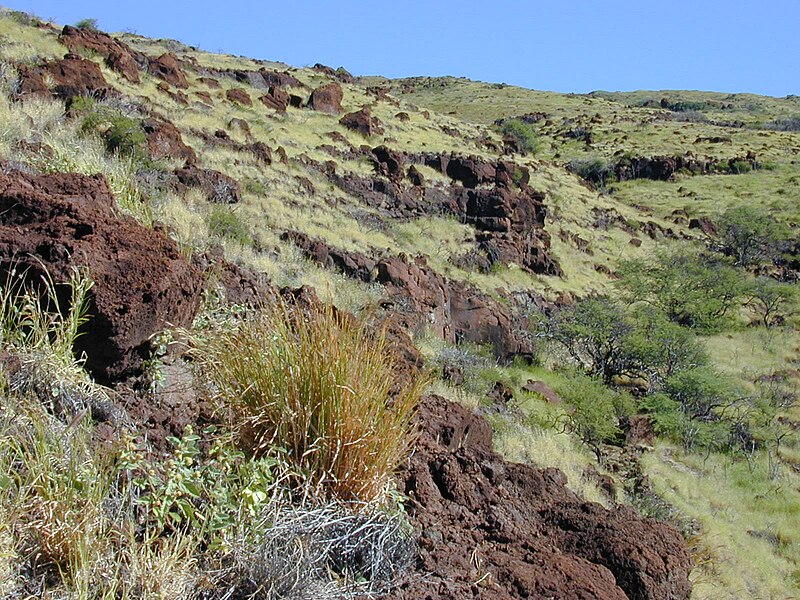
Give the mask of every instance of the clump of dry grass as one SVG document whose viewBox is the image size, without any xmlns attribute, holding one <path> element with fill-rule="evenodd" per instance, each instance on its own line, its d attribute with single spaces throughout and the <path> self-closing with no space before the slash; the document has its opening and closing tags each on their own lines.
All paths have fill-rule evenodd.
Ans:
<svg viewBox="0 0 800 600">
<path fill-rule="evenodd" d="M 409 452 L 414 438 L 410 424 L 422 389 L 422 380 L 403 385 L 395 394 L 396 365 L 383 333 L 370 330 L 366 324 L 328 307 L 308 312 L 280 302 L 247 316 L 231 331 L 218 331 L 195 351 L 221 402 L 233 417 L 244 445 L 258 454 L 272 448 L 280 448 L 289 462 L 314 486 L 318 486 L 328 495 L 345 499 L 372 500 L 384 495 L 393 471 Z"/>
</svg>

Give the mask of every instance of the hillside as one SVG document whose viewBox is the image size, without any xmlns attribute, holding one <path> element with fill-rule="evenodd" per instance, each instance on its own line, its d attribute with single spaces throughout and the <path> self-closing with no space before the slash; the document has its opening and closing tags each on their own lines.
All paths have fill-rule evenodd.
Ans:
<svg viewBox="0 0 800 600">
<path fill-rule="evenodd" d="M 396 598 L 780 598 L 800 595 L 800 402 L 800 343 L 797 284 L 800 271 L 800 98 L 671 91 L 566 95 L 452 78 L 356 78 L 342 68 L 294 66 L 208 52 L 177 42 L 47 23 L 20 12 L 0 13 L 0 246 L 3 397 L 0 414 L 0 589 L 2 597 L 163 598 L 391 597 Z"/>
</svg>

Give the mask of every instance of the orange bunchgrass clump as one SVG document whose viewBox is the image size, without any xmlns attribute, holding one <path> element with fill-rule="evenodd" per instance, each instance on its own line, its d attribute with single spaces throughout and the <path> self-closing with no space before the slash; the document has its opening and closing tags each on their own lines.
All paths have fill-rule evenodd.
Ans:
<svg viewBox="0 0 800 600">
<path fill-rule="evenodd" d="M 424 378 L 398 387 L 394 354 L 388 345 L 383 331 L 374 331 L 365 323 L 332 307 L 305 311 L 280 302 L 246 316 L 233 329 L 213 334 L 197 351 L 219 400 L 232 419 L 242 445 L 257 454 L 276 452 L 285 459 L 289 468 L 301 475 L 304 484 L 322 488 L 325 495 L 342 499 L 366 501 L 378 499 L 385 493 L 392 473 L 409 452 L 414 440 L 411 422 L 424 384 Z"/>
</svg>

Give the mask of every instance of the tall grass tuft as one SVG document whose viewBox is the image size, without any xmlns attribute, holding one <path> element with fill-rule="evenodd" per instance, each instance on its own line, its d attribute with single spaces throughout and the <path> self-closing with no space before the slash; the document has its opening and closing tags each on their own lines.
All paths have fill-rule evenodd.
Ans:
<svg viewBox="0 0 800 600">
<path fill-rule="evenodd" d="M 257 454 L 279 449 L 289 465 L 302 475 L 303 483 L 320 489 L 325 495 L 342 499 L 369 501 L 381 498 L 386 491 L 393 471 L 409 452 L 414 438 L 411 421 L 425 382 L 421 379 L 397 386 L 396 363 L 383 332 L 372 331 L 366 324 L 329 306 L 309 313 L 280 302 L 246 317 L 231 331 L 221 331 L 211 337 L 196 351 L 222 404 L 236 423 L 242 445 Z"/>
</svg>

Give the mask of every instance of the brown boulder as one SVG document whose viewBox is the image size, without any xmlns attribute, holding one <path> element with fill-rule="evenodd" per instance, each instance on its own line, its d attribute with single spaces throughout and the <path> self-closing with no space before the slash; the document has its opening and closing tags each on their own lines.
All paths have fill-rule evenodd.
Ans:
<svg viewBox="0 0 800 600">
<path fill-rule="evenodd" d="M 424 259 L 420 258 L 410 261 L 404 256 L 382 259 L 376 264 L 377 280 L 386 287 L 387 297 L 383 303 L 393 307 L 409 329 L 416 330 L 424 326 L 429 327 L 434 334 L 448 341 L 456 343 L 463 341 L 479 344 L 491 344 L 498 359 L 507 360 L 514 356 L 533 357 L 532 342 L 526 334 L 527 328 L 509 309 L 467 284 L 448 280 L 429 267 Z"/>
<path fill-rule="evenodd" d="M 50 96 L 50 91 L 44 79 L 42 70 L 23 64 L 21 64 L 16 67 L 19 77 L 16 95 L 19 98 L 24 99 L 28 97 L 37 96 L 46 97 Z"/>
<path fill-rule="evenodd" d="M 157 89 L 169 97 L 174 101 L 179 104 L 183 106 L 189 106 L 189 99 L 188 95 L 178 90 L 173 90 L 170 85 L 163 81 L 162 81 L 157 84 Z"/>
<path fill-rule="evenodd" d="M 249 124 L 246 120 L 238 118 L 232 118 L 228 123 L 228 128 L 233 131 L 239 131 L 243 135 L 249 139 L 252 135 L 251 129 Z"/>
<path fill-rule="evenodd" d="M 383 132 L 380 120 L 376 117 L 372 117 L 370 107 L 366 106 L 358 111 L 346 114 L 338 122 L 348 129 L 355 131 L 364 136 L 370 136 L 374 134 L 379 134 Z"/>
<path fill-rule="evenodd" d="M 371 150 L 375 158 L 375 167 L 376 171 L 394 181 L 398 181 L 402 179 L 404 174 L 404 161 L 401 154 L 384 146 L 379 146 Z"/>
<path fill-rule="evenodd" d="M 496 167 L 490 163 L 485 162 L 471 157 L 452 157 L 448 162 L 444 172 L 451 178 L 462 183 L 465 187 L 474 188 L 480 184 L 491 183 L 495 183 L 496 171 Z"/>
<path fill-rule="evenodd" d="M 199 77 L 198 80 L 201 84 L 202 83 L 211 89 L 220 89 L 220 85 L 218 80 L 210 77 Z"/>
<path fill-rule="evenodd" d="M 355 83 L 355 80 L 351 74 L 345 69 L 342 66 L 335 70 L 330 67 L 320 63 L 316 63 L 312 68 L 317 71 L 325 74 L 332 78 L 334 78 L 345 84 L 351 84 Z"/>
<path fill-rule="evenodd" d="M 342 112 L 342 106 L 343 92 L 341 86 L 337 83 L 330 83 L 317 88 L 312 92 L 308 104 L 311 109 L 330 114 L 337 115 Z"/>
<path fill-rule="evenodd" d="M 246 106 L 252 106 L 252 100 L 248 93 L 244 89 L 238 88 L 233 88 L 226 91 L 226 96 L 228 100 Z"/>
<path fill-rule="evenodd" d="M 304 87 L 302 82 L 286 71 L 282 72 L 262 68 L 259 72 L 267 87 L 273 87 L 277 88 L 282 87 Z"/>
<path fill-rule="evenodd" d="M 163 121 L 153 118 L 149 118 L 144 121 L 142 125 L 143 129 L 147 136 L 147 142 L 148 150 L 151 156 L 156 159 L 168 157 L 182 159 L 187 162 L 193 163 L 196 159 L 196 155 L 193 149 L 186 145 L 183 141 L 180 131 L 170 121 Z"/>
<path fill-rule="evenodd" d="M 176 170 L 175 174 L 181 184 L 185 186 L 198 188 L 202 190 L 209 202 L 225 204 L 239 203 L 241 195 L 240 188 L 236 180 L 218 171 L 200 168 L 192 164 L 188 164 L 181 169 Z"/>
<path fill-rule="evenodd" d="M 133 83 L 140 83 L 140 64 L 146 63 L 146 58 L 140 53 L 134 51 L 127 45 L 102 32 L 85 28 L 78 28 L 67 25 L 63 29 L 59 38 L 61 42 L 69 48 L 70 52 L 76 52 L 78 48 L 84 48 L 101 55 L 109 67 L 123 75 L 127 80 Z"/>
<path fill-rule="evenodd" d="M 149 340 L 153 334 L 167 327 L 181 327 L 189 325 L 199 305 L 202 282 L 200 275 L 181 255 L 176 245 L 164 232 L 145 228 L 132 218 L 118 215 L 105 177 L 71 174 L 35 175 L 13 172 L 0 175 L 0 265 L 6 273 L 13 268 L 22 273 L 31 285 L 36 285 L 47 271 L 57 284 L 67 281 L 74 267 L 86 267 L 94 282 L 90 295 L 89 321 L 76 343 L 76 350 L 87 354 L 86 368 L 102 381 L 109 381 L 137 369 L 149 352 Z M 64 305 L 68 303 L 67 290 L 62 289 Z"/>
<path fill-rule="evenodd" d="M 551 404 L 562 404 L 563 400 L 552 388 L 543 382 L 532 380 L 528 380 L 526 384 L 521 388 L 525 391 L 537 394 Z"/>
<path fill-rule="evenodd" d="M 423 175 L 418 170 L 415 165 L 412 165 L 408 168 L 407 175 L 413 186 L 421 187 L 425 185 L 425 179 Z"/>
<path fill-rule="evenodd" d="M 264 105 L 280 112 L 285 112 L 289 104 L 289 94 L 280 88 L 274 86 L 269 88 L 267 94 L 263 95 L 259 99 Z"/>
<path fill-rule="evenodd" d="M 272 151 L 265 143 L 260 141 L 256 141 L 249 146 L 250 151 L 255 155 L 258 160 L 267 165 L 272 164 Z"/>
<path fill-rule="evenodd" d="M 265 274 L 253 272 L 245 267 L 237 265 L 226 260 L 223 251 L 220 247 L 216 247 L 206 252 L 195 254 L 192 259 L 192 264 L 203 273 L 209 289 L 221 291 L 228 303 L 256 307 L 262 306 L 277 295 L 277 288 L 273 286 Z"/>
<path fill-rule="evenodd" d="M 41 66 L 41 73 L 51 78 L 53 82 L 53 93 L 56 97 L 68 100 L 77 96 L 90 96 L 96 98 L 104 98 L 112 89 L 103 76 L 99 66 L 94 62 L 72 54 L 67 54 L 64 59 L 46 63 Z"/>
<path fill-rule="evenodd" d="M 330 269 L 336 269 L 350 277 L 356 278 L 366 282 L 370 281 L 376 262 L 359 253 L 340 250 L 328 245 L 323 241 L 311 238 L 302 232 L 290 230 L 281 235 L 282 240 L 292 242 L 305 253 L 307 257 L 323 267 Z"/>
<path fill-rule="evenodd" d="M 195 94 L 200 100 L 201 102 L 209 107 L 213 106 L 214 104 L 213 100 L 211 96 L 208 92 L 200 91 L 196 91 Z"/>
<path fill-rule="evenodd" d="M 408 497 L 407 508 L 412 524 L 419 533 L 419 553 L 415 571 L 388 597 L 444 599 L 488 598 L 511 599 L 521 598 L 683 600 L 689 597 L 691 560 L 680 534 L 667 526 L 620 507 L 611 510 L 581 500 L 565 487 L 566 478 L 560 471 L 507 462 L 492 450 L 492 431 L 486 420 L 440 397 L 428 396 L 422 402 L 416 419 L 421 433 L 415 451 L 399 475 L 401 489 Z"/>
<path fill-rule="evenodd" d="M 177 59 L 172 53 L 166 53 L 154 59 L 149 59 L 148 70 L 154 76 L 175 87 L 186 89 L 189 85 L 186 76 Z"/>
<path fill-rule="evenodd" d="M 706 217 L 701 217 L 699 218 L 693 218 L 690 220 L 688 225 L 689 229 L 699 229 L 706 235 L 711 237 L 716 236 L 717 232 L 716 226 L 710 218 Z"/>
</svg>

